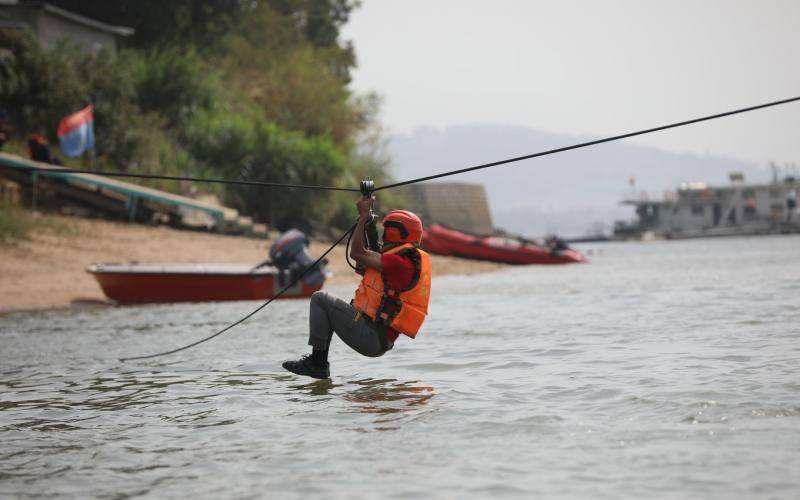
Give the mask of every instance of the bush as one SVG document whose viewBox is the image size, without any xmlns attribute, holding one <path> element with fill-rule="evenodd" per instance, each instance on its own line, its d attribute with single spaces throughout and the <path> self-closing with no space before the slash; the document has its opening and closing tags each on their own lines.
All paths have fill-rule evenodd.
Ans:
<svg viewBox="0 0 800 500">
<path fill-rule="evenodd" d="M 301 132 L 308 136 L 325 135 L 343 150 L 349 149 L 358 130 L 358 112 L 350 103 L 351 94 L 341 73 L 346 72 L 331 61 L 332 48 L 320 49 L 297 33 L 294 19 L 262 6 L 243 19 L 237 29 L 231 32 L 223 41 L 224 52 L 220 62 L 226 76 L 226 82 L 236 95 L 246 96 L 240 106 L 257 106 L 263 116 L 287 129 Z"/>
<path fill-rule="evenodd" d="M 65 115 L 78 109 L 81 102 L 89 97 L 89 88 L 79 75 L 80 52 L 75 46 L 62 45 L 52 51 L 44 51 L 29 32 L 21 33 L 0 30 L 0 47 L 2 47 L 3 77 L 0 87 L 0 102 L 7 106 L 12 122 L 25 133 L 38 125 L 56 124 Z"/>
<path fill-rule="evenodd" d="M 135 80 L 137 103 L 142 111 L 159 113 L 166 118 L 166 125 L 171 128 L 180 128 L 186 125 L 193 115 L 201 111 L 210 110 L 223 105 L 225 98 L 224 91 L 216 72 L 212 71 L 208 64 L 202 61 L 194 49 L 171 46 L 154 50 L 137 60 Z"/>
<path fill-rule="evenodd" d="M 331 141 L 323 137 L 307 137 L 298 132 L 291 132 L 262 118 L 251 118 L 225 111 L 198 114 L 187 129 L 187 147 L 195 157 L 200 158 L 212 169 L 231 179 L 281 183 L 321 185 L 335 185 L 347 169 L 344 158 Z M 291 227 L 298 227 L 304 230 L 313 229 L 312 220 L 325 224 L 331 219 L 330 193 L 326 191 L 230 185 L 226 187 L 226 199 L 237 208 L 261 221 L 267 221 L 281 230 Z"/>
</svg>

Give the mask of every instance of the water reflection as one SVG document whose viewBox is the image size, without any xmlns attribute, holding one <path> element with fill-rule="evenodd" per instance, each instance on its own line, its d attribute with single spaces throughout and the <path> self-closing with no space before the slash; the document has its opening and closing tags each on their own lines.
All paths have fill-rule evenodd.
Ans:
<svg viewBox="0 0 800 500">
<path fill-rule="evenodd" d="M 430 399 L 436 395 L 433 387 L 416 385 L 419 381 L 400 382 L 395 379 L 363 379 L 351 382 L 359 387 L 348 392 L 343 396 L 345 400 L 355 404 L 350 411 L 355 412 L 385 415 L 408 413 L 418 414 L 423 412 Z"/>
<path fill-rule="evenodd" d="M 337 387 L 341 387 L 343 384 L 336 384 L 330 379 L 324 379 L 318 380 L 308 383 L 295 385 L 290 385 L 291 389 L 310 395 L 317 396 L 325 396 L 330 395 L 330 391 Z M 289 378 L 293 378 L 291 375 Z"/>
<path fill-rule="evenodd" d="M 428 403 L 436 394 L 434 387 L 419 385 L 419 381 L 399 381 L 395 379 L 379 379 L 365 378 L 338 384 L 329 379 L 288 386 L 292 391 L 317 397 L 316 402 L 320 396 L 335 402 L 342 401 L 348 403 L 343 411 L 347 413 L 357 413 L 377 416 L 373 422 L 377 427 L 371 425 L 367 428 L 358 428 L 359 431 L 392 430 L 398 428 L 381 426 L 382 424 L 420 415 L 432 411 Z M 297 398 L 292 401 L 314 402 L 314 400 Z"/>
<path fill-rule="evenodd" d="M 208 372 L 162 373 L 155 372 L 143 373 L 96 373 L 83 377 L 78 376 L 67 379 L 50 373 L 48 390 L 32 393 L 31 383 L 14 383 L 8 380 L 0 383 L 8 391 L 0 403 L 0 411 L 40 409 L 115 411 L 131 408 L 140 408 L 162 403 L 201 404 L 221 394 L 229 394 L 235 390 L 243 391 L 269 389 L 270 383 L 289 383 L 288 388 L 294 393 L 342 400 L 350 404 L 346 411 L 382 415 L 420 413 L 436 393 L 433 387 L 422 385 L 417 380 L 377 379 L 367 378 L 338 383 L 328 379 L 298 384 L 292 375 L 212 371 Z M 182 417 L 195 419 L 197 414 L 187 411 Z M 37 395 L 27 399 L 26 394 Z"/>
</svg>

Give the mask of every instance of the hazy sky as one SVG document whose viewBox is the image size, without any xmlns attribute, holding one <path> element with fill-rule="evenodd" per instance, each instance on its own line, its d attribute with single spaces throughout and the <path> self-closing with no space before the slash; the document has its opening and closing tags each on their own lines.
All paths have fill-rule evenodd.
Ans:
<svg viewBox="0 0 800 500">
<path fill-rule="evenodd" d="M 390 133 L 404 133 L 423 125 L 439 127 L 461 124 L 510 124 L 557 132 L 596 136 L 611 135 L 784 98 L 800 96 L 800 0 L 589 1 L 455 0 L 364 0 L 342 34 L 355 43 L 360 66 L 353 77 L 357 91 L 375 91 L 384 97 L 382 120 Z M 729 156 L 765 164 L 768 160 L 800 162 L 800 102 L 631 140 L 671 151 Z"/>
</svg>

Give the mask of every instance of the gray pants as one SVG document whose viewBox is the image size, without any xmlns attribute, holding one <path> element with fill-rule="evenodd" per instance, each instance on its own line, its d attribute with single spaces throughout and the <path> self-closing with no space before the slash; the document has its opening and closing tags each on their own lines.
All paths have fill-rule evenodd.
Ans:
<svg viewBox="0 0 800 500">
<path fill-rule="evenodd" d="M 310 332 L 308 344 L 315 349 L 328 349 L 334 331 L 349 346 L 360 354 L 370 357 L 380 357 L 394 346 L 392 342 L 384 341 L 386 349 L 382 347 L 379 335 L 385 339 L 386 333 L 385 327 L 376 325 L 360 315 L 353 306 L 331 294 L 324 291 L 317 291 L 311 296 L 309 322 Z"/>
</svg>

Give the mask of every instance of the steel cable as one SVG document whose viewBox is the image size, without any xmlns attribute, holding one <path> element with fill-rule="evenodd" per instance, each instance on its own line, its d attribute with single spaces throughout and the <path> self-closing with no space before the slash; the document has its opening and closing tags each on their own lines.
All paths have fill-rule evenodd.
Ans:
<svg viewBox="0 0 800 500">
<path fill-rule="evenodd" d="M 302 189 L 324 190 L 335 191 L 360 192 L 358 189 L 338 187 L 284 183 L 257 181 L 222 179 L 175 176 L 152 174 L 144 174 L 117 172 L 85 170 L 81 169 L 33 167 L 28 170 L 35 172 L 44 172 L 56 174 L 90 174 L 111 177 L 123 177 L 149 179 L 164 180 L 189 181 L 203 183 L 212 183 L 261 186 L 266 187 L 280 187 Z"/>
<path fill-rule="evenodd" d="M 789 103 L 800 100 L 800 96 L 748 107 L 726 112 L 674 123 L 666 125 L 642 130 L 577 144 L 512 158 L 428 176 L 391 184 L 374 189 L 377 191 L 394 188 L 468 172 L 553 154 L 614 141 L 654 132 L 720 118 L 765 108 Z"/>
<path fill-rule="evenodd" d="M 799 101 L 800 97 L 785 99 L 674 123 L 572 145 L 531 154 L 422 177 L 375 188 L 374 191 L 380 191 L 487 168 L 600 144 L 692 124 Z M 352 226 L 319 258 L 273 297 L 242 318 L 210 336 L 179 348 L 151 355 L 119 358 L 120 361 L 147 359 L 172 354 L 195 346 L 210 340 L 226 332 L 245 321 L 267 306 L 293 286 L 308 272 L 315 267 L 346 237 L 350 238 L 358 223 Z M 128 174 L 112 172 L 96 172 L 85 170 L 33 168 L 37 171 L 49 171 L 57 173 L 85 173 L 112 176 L 175 180 L 188 180 L 200 182 L 213 182 L 229 184 L 241 184 L 312 189 L 361 192 L 357 189 L 261 182 L 257 181 L 237 181 L 221 179 L 207 179 L 141 174 Z"/>
</svg>

